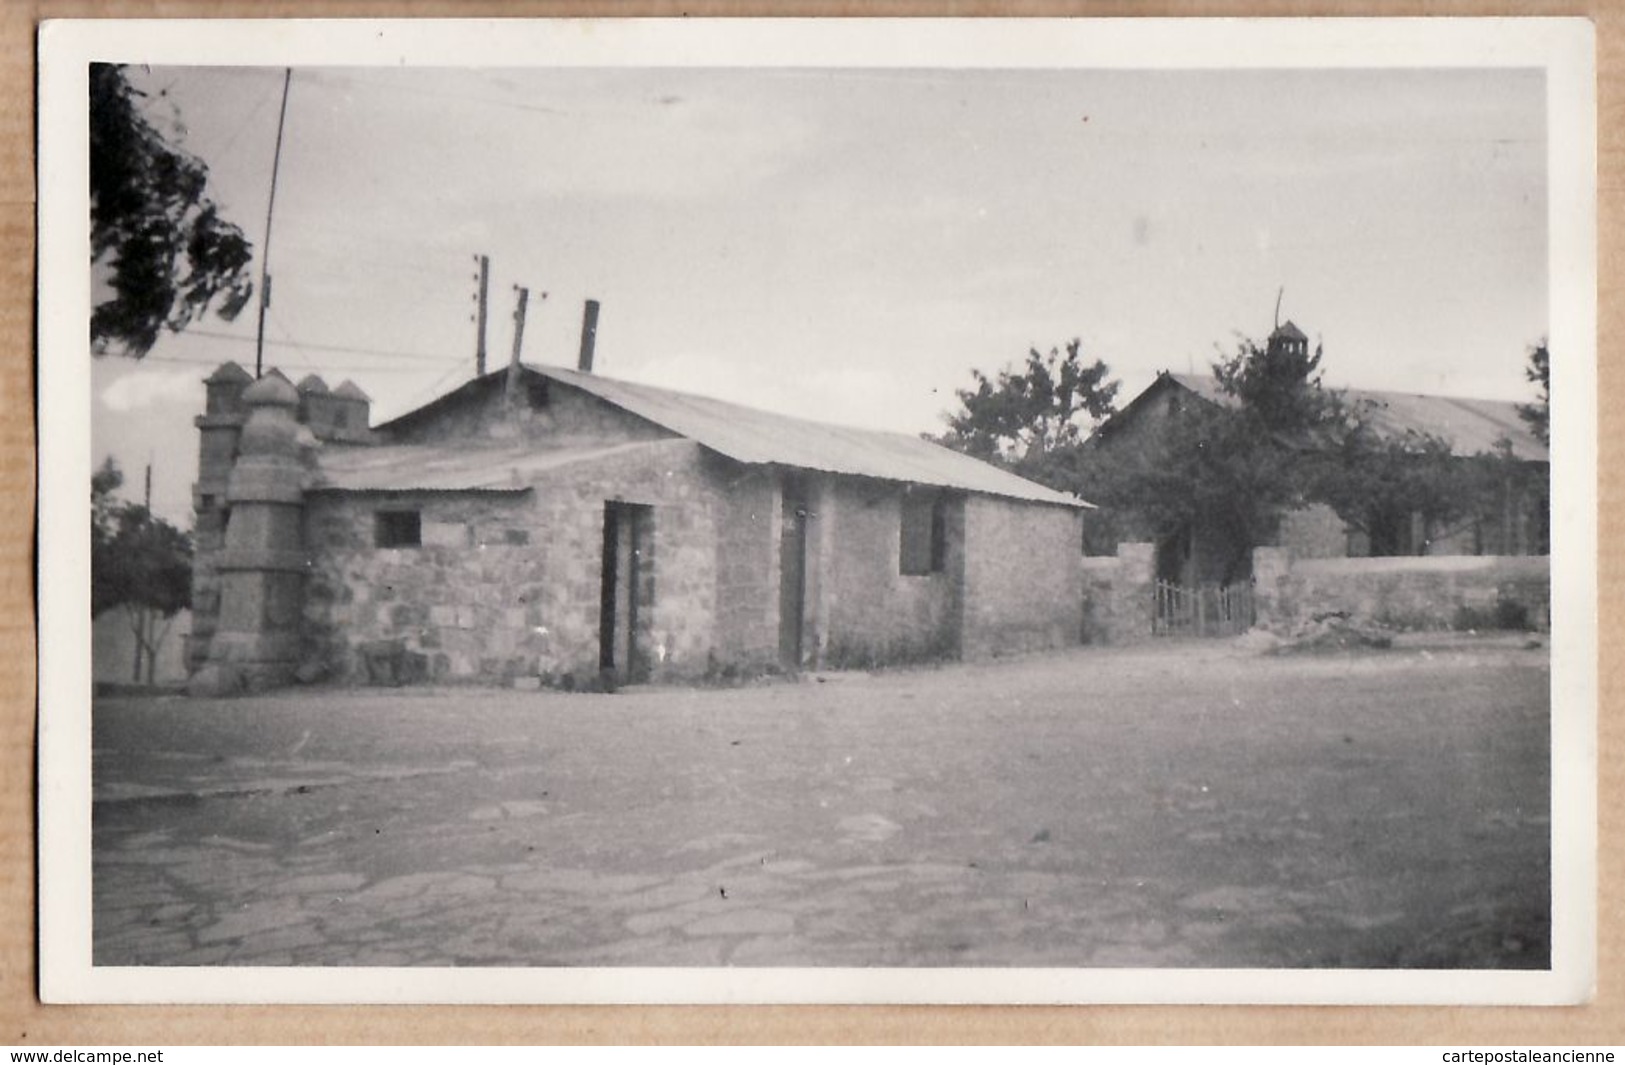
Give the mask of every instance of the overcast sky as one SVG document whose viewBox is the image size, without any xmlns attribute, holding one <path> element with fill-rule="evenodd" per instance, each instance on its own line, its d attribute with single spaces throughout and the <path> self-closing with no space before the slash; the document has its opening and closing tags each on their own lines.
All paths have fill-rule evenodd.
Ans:
<svg viewBox="0 0 1625 1065">
<path fill-rule="evenodd" d="M 1238 332 L 1263 338 L 1284 285 L 1281 315 L 1324 343 L 1326 380 L 1337 385 L 1526 400 L 1525 350 L 1548 332 L 1545 83 L 1541 71 L 1177 71 L 608 69 L 294 69 L 272 235 L 267 365 L 357 383 L 374 398 L 375 423 L 452 388 L 474 373 L 474 255 L 491 256 L 490 366 L 510 356 L 515 283 L 532 288 L 523 349 L 527 363 L 574 365 L 584 299 L 601 300 L 597 371 L 808 417 L 908 432 L 936 431 L 973 366 L 987 372 L 1079 336 L 1089 357 L 1105 359 L 1131 398 L 1160 369 L 1202 372 Z M 155 507 L 188 525 L 202 376 L 227 357 L 253 368 L 253 311 L 231 324 L 211 318 L 158 344 L 144 362 L 102 358 L 93 366 L 95 459 L 114 453 L 134 483 L 153 457 Z M 134 73 L 161 125 L 183 123 L 185 147 L 209 164 L 214 197 L 262 251 L 282 70 L 157 67 Z"/>
</svg>

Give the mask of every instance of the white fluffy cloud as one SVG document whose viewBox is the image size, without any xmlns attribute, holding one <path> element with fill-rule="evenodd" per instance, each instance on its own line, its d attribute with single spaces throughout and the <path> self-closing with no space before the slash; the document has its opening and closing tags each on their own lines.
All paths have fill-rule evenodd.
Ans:
<svg viewBox="0 0 1625 1065">
<path fill-rule="evenodd" d="M 188 400 L 194 392 L 201 393 L 200 380 L 207 371 L 191 365 L 168 365 L 161 367 L 150 364 L 132 364 L 129 369 L 116 375 L 111 383 L 102 388 L 99 395 L 101 406 L 110 411 L 126 413 L 158 404 L 173 404 L 178 400 Z"/>
</svg>

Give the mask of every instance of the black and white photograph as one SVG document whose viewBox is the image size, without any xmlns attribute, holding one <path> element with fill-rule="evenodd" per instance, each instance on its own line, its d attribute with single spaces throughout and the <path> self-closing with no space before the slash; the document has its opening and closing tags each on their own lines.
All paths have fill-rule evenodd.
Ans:
<svg viewBox="0 0 1625 1065">
<path fill-rule="evenodd" d="M 1581 1002 L 1595 971 L 1595 160 L 1593 42 L 1584 20 L 673 22 L 52 23 L 41 32 L 41 962 L 48 1001 Z"/>
</svg>

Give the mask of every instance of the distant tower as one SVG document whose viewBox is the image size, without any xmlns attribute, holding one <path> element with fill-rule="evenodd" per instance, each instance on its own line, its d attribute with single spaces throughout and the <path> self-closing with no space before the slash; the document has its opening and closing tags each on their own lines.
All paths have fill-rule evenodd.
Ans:
<svg viewBox="0 0 1625 1065">
<path fill-rule="evenodd" d="M 1289 320 L 1274 330 L 1268 339 L 1268 354 L 1272 356 L 1281 355 L 1300 360 L 1307 359 L 1308 338 L 1294 323 Z"/>
</svg>

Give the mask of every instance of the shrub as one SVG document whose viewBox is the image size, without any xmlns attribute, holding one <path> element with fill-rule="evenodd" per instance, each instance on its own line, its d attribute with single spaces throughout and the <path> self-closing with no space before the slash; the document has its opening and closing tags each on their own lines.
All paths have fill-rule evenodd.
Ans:
<svg viewBox="0 0 1625 1065">
<path fill-rule="evenodd" d="M 1451 628 L 1458 631 L 1531 631 L 1535 628 L 1526 605 L 1510 599 L 1499 599 L 1491 608 L 1482 608 L 1459 606 L 1453 615 Z"/>
</svg>

